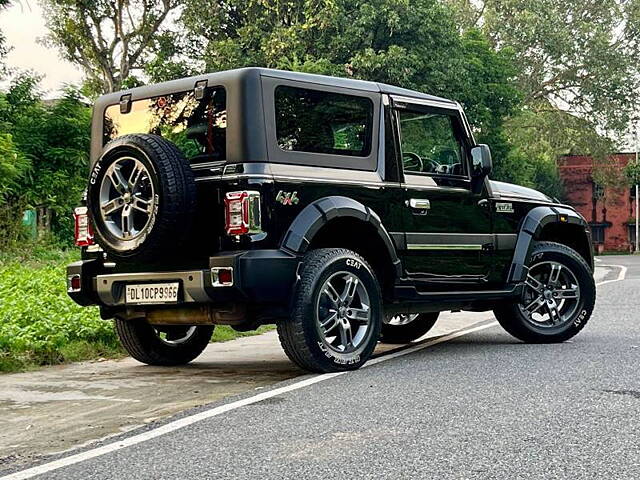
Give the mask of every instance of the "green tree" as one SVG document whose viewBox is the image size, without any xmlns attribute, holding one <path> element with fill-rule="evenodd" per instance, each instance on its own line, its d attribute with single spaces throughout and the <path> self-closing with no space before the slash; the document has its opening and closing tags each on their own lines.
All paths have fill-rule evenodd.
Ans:
<svg viewBox="0 0 640 480">
<path fill-rule="evenodd" d="M 187 46 L 184 51 L 187 56 L 203 58 L 206 70 L 220 70 L 245 66 L 262 66 L 350 77 L 389 83 L 457 99 L 465 106 L 472 122 L 483 136 L 500 127 L 503 118 L 515 109 L 520 99 L 512 81 L 515 71 L 512 61 L 513 52 L 507 49 L 497 51 L 477 29 L 461 35 L 450 9 L 437 0 L 318 0 L 269 2 L 262 0 L 186 0 L 182 20 L 187 30 L 191 47 Z"/>
<path fill-rule="evenodd" d="M 14 163 L 19 171 L 9 184 L 9 194 L 4 195 L 15 218 L 20 217 L 25 206 L 47 208 L 53 215 L 51 224 L 54 234 L 68 242 L 72 237 L 71 211 L 81 196 L 88 173 L 88 154 L 90 142 L 90 110 L 76 90 L 69 88 L 61 99 L 45 104 L 37 87 L 39 79 L 29 74 L 20 74 L 12 83 L 6 93 L 0 95 L 0 129 L 11 141 L 16 154 Z"/>
<path fill-rule="evenodd" d="M 511 47 L 515 53 L 515 59 L 518 69 L 518 85 L 525 95 L 524 104 L 545 109 L 550 104 L 588 120 L 607 130 L 627 130 L 630 116 L 638 109 L 640 102 L 636 94 L 640 85 L 640 0 L 486 0 L 482 1 L 458 0 L 446 0 L 455 7 L 465 28 L 474 28 L 480 25 L 496 45 Z"/>
<path fill-rule="evenodd" d="M 640 100 L 636 94 L 640 85 L 640 0 L 479 0 L 446 0 L 455 10 L 459 24 L 465 29 L 481 28 L 497 47 L 512 49 L 517 67 L 517 84 L 523 95 L 524 110 L 506 123 L 507 136 L 522 156 L 522 160 L 531 164 L 571 152 L 594 156 L 594 180 L 606 187 L 624 187 L 624 179 L 607 159 L 608 153 L 614 150 L 616 141 L 627 129 L 630 120 L 637 110 Z M 510 172 L 519 171 L 511 164 Z M 507 163 L 515 163 L 515 156 Z"/>
<path fill-rule="evenodd" d="M 45 10 L 46 22 L 49 32 L 46 38 L 46 44 L 59 48 L 64 58 L 80 66 L 86 74 L 88 89 L 97 94 L 118 91 L 128 79 L 130 84 L 135 82 L 134 73 L 142 71 L 152 51 L 156 48 L 160 35 L 169 35 L 166 25 L 170 16 L 182 2 L 176 0 L 40 0 Z"/>
</svg>

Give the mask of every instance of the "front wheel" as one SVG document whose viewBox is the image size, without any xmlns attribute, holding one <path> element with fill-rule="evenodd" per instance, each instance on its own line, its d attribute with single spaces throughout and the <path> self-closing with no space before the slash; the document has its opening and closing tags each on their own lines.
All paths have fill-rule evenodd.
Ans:
<svg viewBox="0 0 640 480">
<path fill-rule="evenodd" d="M 160 366 L 170 366 L 187 364 L 200 355 L 208 344 L 212 336 L 214 328 L 213 326 L 152 326 L 143 319 L 131 320 L 124 320 L 116 318 L 115 323 L 117 333 L 122 345 L 133 358 L 143 363 Z"/>
<path fill-rule="evenodd" d="M 585 326 L 593 311 L 596 295 L 596 287 L 590 267 L 576 251 L 564 245 L 551 242 L 540 242 L 534 247 L 522 295 L 518 302 L 502 305 L 494 311 L 497 320 L 506 331 L 522 341 L 534 343 L 552 343 L 563 342 L 574 336 Z"/>
<path fill-rule="evenodd" d="M 408 343 L 421 337 L 431 330 L 438 319 L 439 313 L 408 314 L 401 314 L 393 316 L 385 323 L 382 326 L 380 339 L 381 343 L 394 344 L 399 344 Z"/>
<path fill-rule="evenodd" d="M 343 249 L 332 248 L 313 250 L 305 256 L 296 288 L 290 317 L 278 323 L 278 332 L 281 344 L 288 357 L 299 366 L 312 372 L 333 372 L 356 369 L 363 365 L 371 355 L 379 338 L 382 313 L 381 294 L 378 282 L 372 269 L 364 259 L 354 252 Z"/>
</svg>

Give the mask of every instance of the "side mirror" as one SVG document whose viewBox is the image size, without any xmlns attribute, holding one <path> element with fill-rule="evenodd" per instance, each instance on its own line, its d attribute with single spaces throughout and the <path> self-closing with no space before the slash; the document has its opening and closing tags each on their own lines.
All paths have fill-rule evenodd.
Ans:
<svg viewBox="0 0 640 480">
<path fill-rule="evenodd" d="M 489 146 L 484 144 L 480 144 L 472 148 L 471 151 L 473 168 L 472 175 L 475 177 L 487 177 L 492 170 L 492 158 Z"/>
</svg>

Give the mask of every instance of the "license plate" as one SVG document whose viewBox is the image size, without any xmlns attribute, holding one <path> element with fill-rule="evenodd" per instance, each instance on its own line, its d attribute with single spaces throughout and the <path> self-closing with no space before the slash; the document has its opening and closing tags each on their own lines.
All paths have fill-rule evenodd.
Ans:
<svg viewBox="0 0 640 480">
<path fill-rule="evenodd" d="M 173 282 L 171 283 L 148 284 L 132 285 L 126 285 L 126 304 L 152 304 L 175 303 L 178 301 L 179 282 Z"/>
</svg>

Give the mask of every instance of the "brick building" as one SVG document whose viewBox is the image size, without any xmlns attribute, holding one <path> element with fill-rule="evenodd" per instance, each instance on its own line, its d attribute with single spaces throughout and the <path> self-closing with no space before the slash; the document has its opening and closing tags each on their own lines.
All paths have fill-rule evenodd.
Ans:
<svg viewBox="0 0 640 480">
<path fill-rule="evenodd" d="M 565 185 L 566 202 L 576 208 L 588 221 L 592 229 L 594 244 L 597 252 L 610 251 L 632 251 L 635 243 L 635 188 L 624 187 L 617 189 L 608 187 L 605 191 L 594 183 L 592 178 L 593 158 L 586 156 L 570 155 L 562 157 L 558 161 L 560 175 Z M 630 162 L 635 162 L 635 153 L 618 153 L 610 157 L 616 166 L 622 169 Z"/>
</svg>

